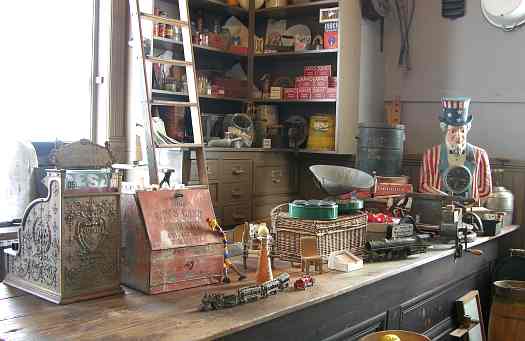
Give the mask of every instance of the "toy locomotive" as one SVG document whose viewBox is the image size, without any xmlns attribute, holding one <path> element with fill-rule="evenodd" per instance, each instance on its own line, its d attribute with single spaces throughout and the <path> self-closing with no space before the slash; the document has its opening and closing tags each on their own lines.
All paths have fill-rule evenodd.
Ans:
<svg viewBox="0 0 525 341">
<path fill-rule="evenodd" d="M 365 261 L 370 262 L 386 261 L 393 260 L 404 259 L 409 256 L 414 254 L 425 253 L 430 245 L 422 239 L 416 236 L 412 237 L 393 239 L 375 240 L 371 240 L 366 243 L 366 248 Z"/>
<path fill-rule="evenodd" d="M 288 273 L 282 273 L 273 280 L 264 283 L 260 285 L 256 285 L 245 287 L 238 289 L 237 293 L 235 294 L 226 295 L 222 293 L 213 294 L 205 293 L 204 297 L 202 298 L 200 311 L 205 311 L 216 310 L 234 307 L 234 306 L 255 301 L 274 295 L 283 290 L 289 287 L 290 277 Z"/>
</svg>

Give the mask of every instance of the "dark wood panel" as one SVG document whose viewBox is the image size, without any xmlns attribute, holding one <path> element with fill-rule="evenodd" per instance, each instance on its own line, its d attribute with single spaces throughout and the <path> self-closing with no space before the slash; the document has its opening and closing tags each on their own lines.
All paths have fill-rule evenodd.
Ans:
<svg viewBox="0 0 525 341">
<path fill-rule="evenodd" d="M 375 317 L 367 320 L 363 322 L 356 325 L 350 325 L 344 329 L 340 332 L 328 338 L 324 339 L 324 341 L 357 341 L 362 337 L 371 333 L 384 330 L 386 329 L 387 321 L 387 313 L 382 313 Z"/>
</svg>

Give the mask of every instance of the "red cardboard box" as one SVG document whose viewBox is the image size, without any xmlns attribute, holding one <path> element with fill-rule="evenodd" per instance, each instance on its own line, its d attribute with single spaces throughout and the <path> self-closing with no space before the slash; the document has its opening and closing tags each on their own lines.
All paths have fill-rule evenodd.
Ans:
<svg viewBox="0 0 525 341">
<path fill-rule="evenodd" d="M 312 88 L 299 88 L 298 91 L 298 99 L 302 100 L 306 100 L 311 99 L 312 92 Z"/>
<path fill-rule="evenodd" d="M 296 88 L 309 88 L 313 87 L 313 77 L 311 76 L 299 76 L 301 77 L 296 77 L 296 79 L 295 84 Z"/>
<path fill-rule="evenodd" d="M 211 94 L 213 96 L 225 96 L 225 89 L 223 87 L 216 85 L 212 85 Z"/>
<path fill-rule="evenodd" d="M 327 93 L 327 87 L 315 87 L 317 88 L 312 88 L 311 100 L 312 99 L 326 99 Z"/>
<path fill-rule="evenodd" d="M 298 92 L 299 94 L 298 88 L 285 88 L 283 91 L 283 96 L 285 100 L 294 100 L 298 99 Z"/>
<path fill-rule="evenodd" d="M 313 85 L 311 86 L 314 88 L 318 87 L 327 88 L 329 84 L 329 77 L 327 76 L 314 76 L 312 80 Z"/>
<path fill-rule="evenodd" d="M 304 69 L 304 75 L 307 76 L 331 76 L 332 69 L 332 65 L 320 65 L 316 66 L 305 66 Z"/>
<path fill-rule="evenodd" d="M 326 94 L 326 98 L 331 99 L 337 99 L 337 88 L 327 88 Z"/>
<path fill-rule="evenodd" d="M 329 77 L 328 82 L 328 87 L 331 88 L 336 88 L 337 86 L 337 77 Z"/>
</svg>

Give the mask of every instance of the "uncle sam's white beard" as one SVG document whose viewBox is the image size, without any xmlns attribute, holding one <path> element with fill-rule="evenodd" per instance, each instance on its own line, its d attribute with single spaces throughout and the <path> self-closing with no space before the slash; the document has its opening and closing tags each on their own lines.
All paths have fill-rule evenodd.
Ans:
<svg viewBox="0 0 525 341">
<path fill-rule="evenodd" d="M 450 154 L 461 155 L 465 152 L 466 147 L 466 143 L 460 144 L 451 144 L 447 141 L 446 143 L 447 149 Z"/>
</svg>

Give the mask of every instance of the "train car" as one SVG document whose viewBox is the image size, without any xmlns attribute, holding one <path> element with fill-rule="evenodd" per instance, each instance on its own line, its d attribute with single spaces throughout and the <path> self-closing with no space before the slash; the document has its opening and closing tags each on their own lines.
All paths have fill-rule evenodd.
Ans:
<svg viewBox="0 0 525 341">
<path fill-rule="evenodd" d="M 276 281 L 277 279 L 279 282 L 279 289 L 282 290 L 289 287 L 290 276 L 289 274 L 285 272 L 286 273 L 282 273 L 276 277 Z"/>
<path fill-rule="evenodd" d="M 258 300 L 261 296 L 262 294 L 262 290 L 261 286 L 254 285 L 254 286 L 245 287 L 238 290 L 238 297 L 239 303 L 247 303 L 249 302 Z"/>
<path fill-rule="evenodd" d="M 294 288 L 297 290 L 306 290 L 307 287 L 310 287 L 314 285 L 314 278 L 309 275 L 303 275 L 296 280 L 295 280 L 294 284 Z"/>
<path fill-rule="evenodd" d="M 205 293 L 204 297 L 202 298 L 200 311 L 204 311 L 217 310 L 221 309 L 230 308 L 235 306 L 239 304 L 238 295 L 232 294 L 233 295 L 215 294 L 211 294 Z"/>
<path fill-rule="evenodd" d="M 273 280 L 269 281 L 268 281 L 262 284 L 261 287 L 261 297 L 264 298 L 268 297 L 268 296 L 277 294 L 279 290 L 280 286 L 280 281 L 276 279 Z"/>
<path fill-rule="evenodd" d="M 393 240 L 386 239 L 382 240 L 371 240 L 366 243 L 366 251 L 365 260 L 368 262 L 384 261 L 404 259 L 410 255 L 427 252 L 428 244 L 417 238 L 401 238 Z"/>
</svg>

